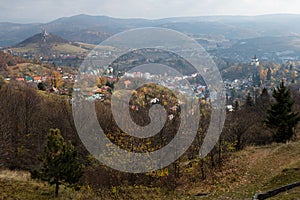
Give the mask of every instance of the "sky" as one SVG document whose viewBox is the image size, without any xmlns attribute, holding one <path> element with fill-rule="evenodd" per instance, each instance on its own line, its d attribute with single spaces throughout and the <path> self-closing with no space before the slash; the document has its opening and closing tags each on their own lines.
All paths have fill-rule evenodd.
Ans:
<svg viewBox="0 0 300 200">
<path fill-rule="evenodd" d="M 300 14 L 300 0 L 0 0 L 0 22 L 15 22 L 20 23 L 45 22 L 49 22 L 61 17 L 67 17 L 80 14 L 97 15 L 103 15 L 120 18 L 141 18 L 154 19 L 171 17 L 188 16 L 224 15 L 253 15 L 274 14 L 283 13 Z"/>
</svg>

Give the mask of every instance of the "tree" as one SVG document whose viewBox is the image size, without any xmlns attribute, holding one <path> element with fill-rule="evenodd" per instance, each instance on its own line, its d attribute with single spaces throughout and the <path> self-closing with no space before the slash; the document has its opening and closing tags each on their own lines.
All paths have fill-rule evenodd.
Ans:
<svg viewBox="0 0 300 200">
<path fill-rule="evenodd" d="M 51 74 L 51 75 L 48 81 L 50 83 L 49 85 L 56 88 L 61 88 L 63 86 L 64 82 L 62 78 L 62 75 L 57 71 L 53 71 Z"/>
<path fill-rule="evenodd" d="M 291 96 L 290 92 L 291 91 L 285 87 L 283 80 L 280 85 L 275 89 L 274 88 L 273 97 L 274 97 L 276 101 L 267 111 L 267 116 L 265 120 L 265 122 L 267 126 L 276 130 L 274 137 L 275 142 L 285 142 L 291 139 L 293 136 L 295 132 L 295 128 L 297 125 L 300 119 L 297 112 L 292 112 L 292 108 L 294 104 L 294 102 Z"/>
<path fill-rule="evenodd" d="M 76 150 L 69 140 L 67 143 L 62 136 L 59 129 L 50 129 L 50 133 L 48 135 L 47 139 L 47 143 L 44 151 L 45 155 L 42 159 L 43 161 L 43 166 L 40 171 L 34 170 L 31 173 L 32 178 L 40 179 L 46 181 L 51 185 L 55 184 L 55 196 L 58 197 L 59 185 L 62 184 L 68 184 L 68 186 L 72 186 L 78 182 L 83 173 L 83 168 L 78 159 Z"/>
<path fill-rule="evenodd" d="M 239 107 L 239 103 L 238 100 L 235 100 L 234 105 L 234 111 L 238 111 L 240 106 Z"/>
<path fill-rule="evenodd" d="M 271 98 L 269 94 L 267 89 L 265 88 L 263 88 L 261 95 L 258 97 L 256 105 L 259 107 L 259 112 L 260 110 L 261 114 L 265 116 L 266 112 L 266 111 L 270 105 L 270 100 Z"/>
<path fill-rule="evenodd" d="M 270 81 L 272 76 L 272 73 L 270 67 L 269 67 L 267 72 L 266 79 L 266 80 Z"/>
<path fill-rule="evenodd" d="M 7 83 L 5 79 L 1 74 L 0 76 L 0 88 L 1 90 L 2 86 L 6 84 Z"/>
<path fill-rule="evenodd" d="M 7 161 L 0 162 L 6 167 L 13 169 L 21 169 L 29 166 L 34 163 L 34 159 L 32 159 L 32 152 L 30 155 L 29 151 L 33 149 L 36 145 L 35 140 L 33 142 L 31 136 L 35 133 L 36 127 L 39 127 L 40 123 L 36 123 L 37 119 L 41 119 L 38 115 L 40 114 L 39 107 L 40 109 L 41 98 L 37 95 L 35 90 L 24 83 L 20 82 L 11 81 L 4 85 L 3 85 L 0 91 L 0 131 L 1 151 L 5 154 L 1 154 L 0 158 Z"/>
<path fill-rule="evenodd" d="M 250 91 L 247 95 L 246 100 L 246 106 L 253 106 L 254 104 L 253 100 L 250 94 Z"/>
<path fill-rule="evenodd" d="M 40 90 L 45 91 L 46 89 L 46 87 L 44 83 L 43 82 L 39 82 L 41 83 L 38 83 L 37 88 Z"/>
</svg>

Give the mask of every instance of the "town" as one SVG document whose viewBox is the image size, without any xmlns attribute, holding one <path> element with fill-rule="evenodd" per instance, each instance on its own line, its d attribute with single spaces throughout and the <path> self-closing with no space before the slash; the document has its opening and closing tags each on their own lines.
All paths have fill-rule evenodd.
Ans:
<svg viewBox="0 0 300 200">
<path fill-rule="evenodd" d="M 123 82 L 125 90 L 131 84 L 134 79 L 144 79 L 151 82 L 162 80 L 161 85 L 172 90 L 177 90 L 186 95 L 208 101 L 210 100 L 209 92 L 207 87 L 200 74 L 193 71 L 190 66 L 186 67 L 185 63 L 180 62 L 179 67 L 175 66 L 179 62 L 170 54 L 163 53 L 164 62 L 174 68 L 181 69 L 182 76 L 170 75 L 166 73 L 163 74 L 137 71 L 133 72 L 126 72 L 126 70 L 134 67 L 142 63 L 141 61 L 148 63 L 154 63 L 162 59 L 152 54 L 148 59 L 138 57 L 129 59 L 124 57 L 111 65 L 100 67 L 93 69 L 92 74 L 96 75 L 98 79 L 104 78 L 107 82 L 103 85 L 96 85 L 90 92 L 86 99 L 93 100 L 103 100 L 110 97 L 113 88 L 109 87 L 117 82 L 119 78 L 123 76 L 129 80 Z M 234 111 L 234 105 L 243 105 L 249 95 L 253 98 L 254 104 L 264 88 L 271 92 L 282 79 L 288 84 L 296 85 L 299 83 L 300 61 L 286 61 L 282 63 L 265 62 L 261 62 L 255 54 L 247 63 L 232 63 L 232 67 L 236 70 L 231 74 L 230 68 L 222 71 L 224 88 L 226 88 L 226 99 L 228 111 Z M 21 73 L 8 74 L 4 77 L 7 82 L 12 80 L 25 82 L 39 89 L 62 95 L 69 95 L 71 99 L 72 91 L 81 89 L 79 88 L 73 88 L 78 72 L 78 63 L 82 63 L 82 57 L 87 56 L 86 53 L 82 54 L 67 55 L 61 54 L 57 56 L 53 54 L 51 60 L 48 56 L 47 60 L 41 56 L 39 60 L 33 55 L 23 54 L 9 50 L 4 50 L 4 53 L 14 56 L 21 56 L 32 63 L 27 63 L 25 67 L 29 69 L 29 72 L 25 70 Z M 235 75 L 237 68 L 247 68 L 243 72 L 243 76 Z M 100 53 L 95 51 L 88 59 L 97 59 Z M 133 55 L 142 52 L 133 51 Z M 74 65 L 70 65 L 70 60 L 73 60 Z M 109 56 L 109 50 L 107 54 L 101 56 Z M 186 80 L 191 85 L 186 85 Z M 43 69 L 46 65 L 48 69 Z M 121 60 L 126 58 L 125 62 Z M 126 66 L 125 68 L 119 66 Z"/>
</svg>

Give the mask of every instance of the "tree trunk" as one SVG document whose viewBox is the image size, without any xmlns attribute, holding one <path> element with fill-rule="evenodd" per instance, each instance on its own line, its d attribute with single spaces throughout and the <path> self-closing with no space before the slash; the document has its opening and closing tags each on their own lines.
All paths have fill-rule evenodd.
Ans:
<svg viewBox="0 0 300 200">
<path fill-rule="evenodd" d="M 215 166 L 214 155 L 214 152 L 211 152 L 210 158 L 211 162 L 211 164 L 212 170 Z"/>
<path fill-rule="evenodd" d="M 56 180 L 55 187 L 55 197 L 58 197 L 59 187 L 59 182 L 60 181 Z"/>
<path fill-rule="evenodd" d="M 178 161 L 176 161 L 173 163 L 174 171 L 175 178 L 179 178 L 180 176 L 180 167 Z"/>
<path fill-rule="evenodd" d="M 218 157 L 218 163 L 219 169 L 221 169 L 222 161 L 222 141 L 220 138 L 219 142 Z"/>
<path fill-rule="evenodd" d="M 204 167 L 204 162 L 201 158 L 200 160 L 200 164 L 201 174 L 202 180 L 205 180 L 206 178 Z"/>
<path fill-rule="evenodd" d="M 241 139 L 242 135 L 243 134 L 239 133 L 237 135 L 237 140 L 236 149 L 237 151 L 241 150 Z"/>
</svg>

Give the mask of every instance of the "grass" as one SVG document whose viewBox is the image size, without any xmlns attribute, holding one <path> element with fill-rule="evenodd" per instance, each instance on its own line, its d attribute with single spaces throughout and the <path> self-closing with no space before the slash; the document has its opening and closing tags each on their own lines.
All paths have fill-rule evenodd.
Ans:
<svg viewBox="0 0 300 200">
<path fill-rule="evenodd" d="M 72 189 L 63 187 L 65 186 L 60 186 L 59 197 L 55 198 L 54 195 L 54 186 L 51 186 L 44 182 L 37 181 L 31 179 L 29 172 L 21 171 L 0 170 L 0 199 L 8 199 L 6 200 L 15 199 L 39 199 L 43 200 L 54 199 L 60 200 L 65 199 L 92 199 L 96 196 L 88 187 L 83 187 L 81 191 L 77 192 Z"/>
<path fill-rule="evenodd" d="M 113 199 L 173 199 L 177 200 L 190 199 L 201 199 L 205 200 L 216 199 L 252 199 L 255 193 L 265 192 L 300 180 L 300 141 L 284 144 L 275 144 L 258 147 L 249 147 L 241 151 L 232 154 L 224 164 L 221 170 L 217 169 L 212 173 L 213 177 L 203 181 L 197 181 L 193 183 L 188 181 L 174 191 L 168 191 L 158 187 L 132 186 L 124 186 L 109 188 L 103 188 L 98 191 L 94 191 L 87 186 L 83 187 L 80 191 L 76 191 L 60 186 L 60 193 L 58 198 L 54 198 L 54 187 L 48 185 L 48 184 L 31 179 L 28 172 L 4 170 L 0 171 L 0 199 Z M 270 199 L 277 200 L 297 200 L 300 196 L 300 188 L 296 188 L 278 195 Z M 208 194 L 208 196 L 202 195 L 200 194 Z"/>
<path fill-rule="evenodd" d="M 67 43 L 65 44 L 55 44 L 52 46 L 52 50 L 56 52 L 69 53 L 82 53 L 87 52 L 87 50 L 73 45 Z"/>
<path fill-rule="evenodd" d="M 18 171 L 2 170 L 0 173 L 0 199 L 12 200 L 13 199 L 31 200 L 33 199 L 46 200 L 51 199 L 55 200 L 76 199 L 81 200 L 92 199 L 103 199 L 107 200 L 126 199 L 136 200 L 143 199 L 176 199 L 181 200 L 185 199 L 180 195 L 175 193 L 171 193 L 167 192 L 160 188 L 151 188 L 143 186 L 124 186 L 109 188 L 103 188 L 95 193 L 89 186 L 82 187 L 80 191 L 75 191 L 69 188 L 65 188 L 64 186 L 60 186 L 59 197 L 55 198 L 54 195 L 54 186 L 50 186 L 46 183 L 34 180 L 31 180 L 29 172 L 22 171 Z"/>
<path fill-rule="evenodd" d="M 95 44 L 91 44 L 80 42 L 75 42 L 76 44 L 82 46 L 80 47 L 87 50 L 91 50 L 95 48 L 97 46 Z"/>
<path fill-rule="evenodd" d="M 214 180 L 207 180 L 194 186 L 191 190 L 192 194 L 203 193 L 209 193 L 209 196 L 201 199 L 251 199 L 255 193 L 265 192 L 269 190 L 299 181 L 300 181 L 300 141 L 286 144 L 274 144 L 261 147 L 249 147 L 242 151 L 234 153 L 229 159 L 226 165 L 222 168 L 220 172 L 216 172 L 215 174 Z M 294 189 L 296 190 L 285 192 L 283 199 L 293 198 L 291 196 L 299 194 L 299 189 Z"/>
<path fill-rule="evenodd" d="M 84 53 L 88 51 L 87 49 L 67 43 L 63 44 L 53 44 L 51 45 L 53 53 L 54 52 L 63 53 L 67 54 L 78 53 Z M 40 53 L 40 48 L 38 44 L 36 43 L 32 43 L 22 47 L 14 48 L 10 48 L 15 52 L 26 53 L 30 52 L 33 53 Z M 92 45 L 91 45 L 87 47 L 92 47 Z"/>
<path fill-rule="evenodd" d="M 27 45 L 24 47 L 11 48 L 11 50 L 13 50 L 15 52 L 26 53 L 30 52 L 35 53 L 39 51 L 39 47 L 37 43 L 33 43 L 28 45 Z"/>
<path fill-rule="evenodd" d="M 109 46 L 99 46 L 92 44 L 77 42 L 76 41 L 75 45 L 71 43 L 67 43 L 59 44 L 57 43 L 51 44 L 51 51 L 54 53 L 74 54 L 82 53 L 81 54 L 87 53 L 95 48 L 96 50 L 101 51 L 105 50 L 108 51 L 112 51 L 117 50 L 113 47 Z M 32 43 L 22 47 L 10 48 L 15 52 L 24 53 L 35 53 L 39 54 L 41 50 L 38 43 Z"/>
<path fill-rule="evenodd" d="M 299 188 L 295 188 L 291 190 L 277 195 L 271 198 L 268 199 L 271 200 L 299 200 L 300 198 L 300 188 L 298 187 Z"/>
</svg>

